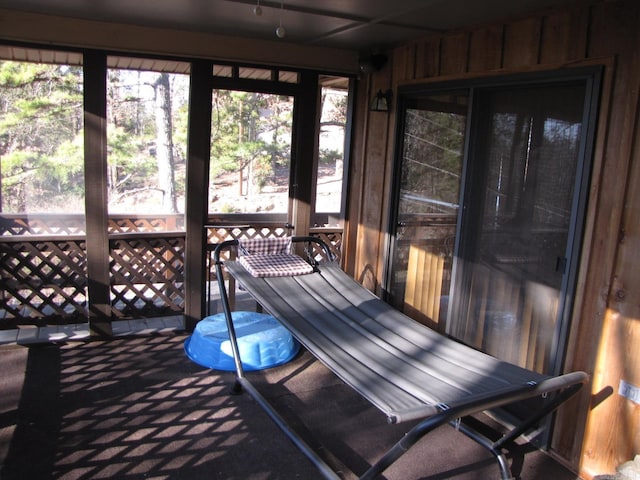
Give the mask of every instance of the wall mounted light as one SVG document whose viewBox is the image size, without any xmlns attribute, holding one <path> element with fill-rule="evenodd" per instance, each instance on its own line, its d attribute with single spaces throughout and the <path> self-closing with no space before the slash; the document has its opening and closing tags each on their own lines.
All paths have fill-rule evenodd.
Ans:
<svg viewBox="0 0 640 480">
<path fill-rule="evenodd" d="M 381 90 L 378 91 L 373 98 L 370 104 L 370 111 L 381 111 L 388 112 L 391 108 L 392 90 L 389 89 L 384 92 Z"/>
</svg>

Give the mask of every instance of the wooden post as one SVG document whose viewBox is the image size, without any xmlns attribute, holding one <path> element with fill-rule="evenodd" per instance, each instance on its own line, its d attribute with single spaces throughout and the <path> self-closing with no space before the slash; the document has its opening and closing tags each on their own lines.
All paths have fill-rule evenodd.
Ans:
<svg viewBox="0 0 640 480">
<path fill-rule="evenodd" d="M 311 211 L 311 205 L 315 195 L 316 185 L 319 118 L 320 98 L 318 84 L 318 73 L 302 72 L 301 77 L 302 94 L 297 96 L 294 107 L 294 129 L 292 141 L 294 148 L 292 152 L 291 190 L 290 223 L 294 225 L 294 235 L 308 235 L 310 227 Z"/>
<path fill-rule="evenodd" d="M 205 311 L 205 282 L 207 278 L 205 271 L 207 254 L 205 226 L 208 214 L 208 187 L 209 181 L 211 112 L 212 90 L 211 77 L 213 69 L 212 63 L 208 61 L 193 61 L 191 68 L 191 76 L 186 184 L 187 189 L 186 208 L 185 277 L 185 322 L 187 330 L 193 330 L 197 322 L 201 320 Z"/>
<path fill-rule="evenodd" d="M 92 336 L 108 336 L 112 335 L 111 319 L 109 255 L 107 170 L 106 93 L 107 61 L 105 53 L 90 52 L 84 54 L 84 107 L 85 174 L 86 247 L 89 320 L 90 332 Z"/>
</svg>

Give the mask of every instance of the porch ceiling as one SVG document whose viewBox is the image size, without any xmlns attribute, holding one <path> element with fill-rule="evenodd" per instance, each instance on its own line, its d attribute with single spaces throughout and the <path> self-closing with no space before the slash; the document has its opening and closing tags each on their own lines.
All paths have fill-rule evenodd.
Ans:
<svg viewBox="0 0 640 480">
<path fill-rule="evenodd" d="M 283 2 L 264 0 L 100 0 L 89 2 L 82 0 L 0 0 L 0 8 L 11 10 L 121 23 L 271 40 L 276 39 L 275 30 L 281 22 L 286 31 L 284 42 L 366 51 L 372 51 L 433 32 L 438 32 L 525 15 L 546 8 L 586 2 L 586 0 L 325 0 L 287 0 Z M 263 12 L 260 16 L 253 14 L 254 7 L 259 3 Z"/>
</svg>

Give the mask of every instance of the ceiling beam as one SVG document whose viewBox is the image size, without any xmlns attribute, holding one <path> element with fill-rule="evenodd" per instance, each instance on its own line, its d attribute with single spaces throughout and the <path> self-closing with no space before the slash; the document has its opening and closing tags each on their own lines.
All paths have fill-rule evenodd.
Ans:
<svg viewBox="0 0 640 480">
<path fill-rule="evenodd" d="M 271 40 L 262 40 L 213 34 L 128 25 L 6 10 L 0 9 L 0 40 L 52 45 L 105 50 L 113 53 L 124 52 L 139 54 L 168 55 L 187 58 L 198 58 L 231 61 L 297 68 L 305 68 L 338 73 L 358 73 L 358 51 L 288 43 Z"/>
</svg>

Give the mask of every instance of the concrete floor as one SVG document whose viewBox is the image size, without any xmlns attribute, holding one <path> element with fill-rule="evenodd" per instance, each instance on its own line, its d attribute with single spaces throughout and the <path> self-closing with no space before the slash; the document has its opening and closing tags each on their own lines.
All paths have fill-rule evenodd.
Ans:
<svg viewBox="0 0 640 480">
<path fill-rule="evenodd" d="M 184 355 L 183 344 L 187 333 L 169 333 L 101 340 L 33 345 L 0 345 L 0 480 L 53 479 L 236 479 L 240 480 L 315 479 L 321 476 L 247 394 L 229 395 L 234 377 L 232 373 L 212 371 L 194 364 Z M 303 351 L 288 365 L 248 374 L 252 381 L 309 444 L 346 479 L 356 478 L 406 431 L 407 425 L 387 425 L 384 417 Z M 430 434 L 383 475 L 390 480 L 483 479 L 498 478 L 498 469 L 490 454 L 447 425 Z M 544 453 L 521 444 L 508 455 L 517 479 L 528 480 L 536 479 L 575 480 L 576 476 Z"/>
</svg>

